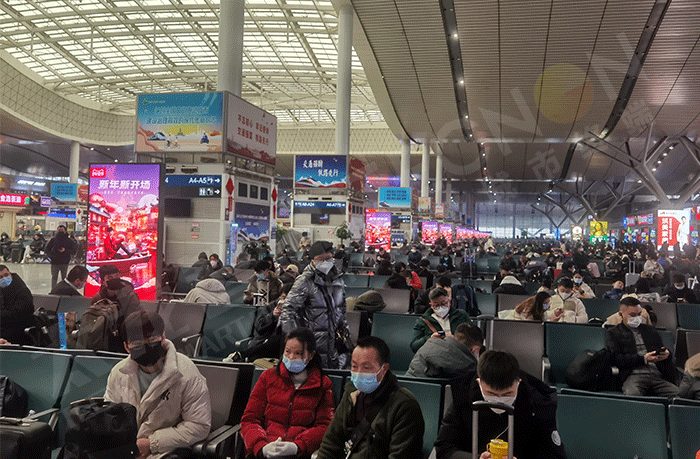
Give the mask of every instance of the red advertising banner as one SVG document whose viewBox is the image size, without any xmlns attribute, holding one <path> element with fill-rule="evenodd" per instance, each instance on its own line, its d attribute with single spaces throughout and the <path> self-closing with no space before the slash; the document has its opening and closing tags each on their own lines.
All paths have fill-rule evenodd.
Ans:
<svg viewBox="0 0 700 459">
<path fill-rule="evenodd" d="M 0 206 L 24 207 L 26 205 L 28 196 L 20 194 L 10 193 L 6 193 L 2 192 L 4 193 L 0 193 Z"/>
<path fill-rule="evenodd" d="M 161 164 L 94 164 L 90 166 L 89 185 L 89 212 L 87 238 L 87 267 L 90 273 L 85 289 L 85 296 L 93 297 L 101 287 L 100 268 L 110 265 L 118 269 L 120 278 L 130 282 L 139 298 L 143 300 L 156 300 L 159 283 L 158 254 L 159 241 Z"/>
<path fill-rule="evenodd" d="M 421 240 L 423 244 L 430 245 L 434 244 L 438 238 L 438 223 L 433 221 L 427 221 L 421 223 Z"/>
<path fill-rule="evenodd" d="M 365 185 L 366 173 L 365 163 L 357 158 L 350 158 L 349 171 L 348 178 L 349 184 L 351 189 L 358 192 L 363 193 Z"/>
<path fill-rule="evenodd" d="M 657 227 L 657 245 L 659 249 L 665 241 L 670 248 L 677 243 L 682 247 L 690 241 L 690 209 L 684 209 L 682 210 L 658 210 Z"/>
<path fill-rule="evenodd" d="M 89 190 L 88 185 L 79 185 L 78 188 L 78 201 L 83 203 L 87 203 L 89 196 Z"/>
<path fill-rule="evenodd" d="M 365 244 L 367 251 L 383 248 L 388 252 L 391 248 L 391 212 L 377 212 L 373 209 L 367 209 L 365 216 Z"/>
<path fill-rule="evenodd" d="M 453 226 L 450 224 L 440 224 L 439 227 L 439 232 L 441 237 L 444 237 L 447 243 L 450 244 L 453 242 Z"/>
<path fill-rule="evenodd" d="M 257 160 L 272 165 L 276 164 L 277 118 L 270 113 L 230 93 L 226 93 L 226 124 L 227 128 L 226 137 L 226 151 L 241 156 Z"/>
</svg>

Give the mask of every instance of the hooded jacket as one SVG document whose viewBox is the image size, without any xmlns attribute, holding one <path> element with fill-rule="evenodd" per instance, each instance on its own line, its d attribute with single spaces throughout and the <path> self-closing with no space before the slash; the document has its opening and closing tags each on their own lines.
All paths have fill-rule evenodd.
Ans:
<svg viewBox="0 0 700 459">
<path fill-rule="evenodd" d="M 210 398 L 206 380 L 189 358 L 176 352 L 173 343 L 166 339 L 164 343 L 166 350 L 164 366 L 161 372 L 152 382 L 144 394 L 141 394 L 138 378 L 138 365 L 130 356 L 117 363 L 110 373 L 104 398 L 115 403 L 128 403 L 137 408 L 138 438 L 148 438 L 150 442 L 151 454 L 147 459 L 154 459 L 177 448 L 190 446 L 205 439 L 209 434 L 211 426 L 211 413 Z"/>
<path fill-rule="evenodd" d="M 320 447 L 323 436 L 333 417 L 334 409 L 334 400 L 331 381 L 317 368 L 309 369 L 307 380 L 297 389 L 283 363 L 263 372 L 253 389 L 241 420 L 241 432 L 247 451 L 258 457 L 263 447 L 281 437 L 283 441 L 294 442 L 298 448 L 298 456 L 309 456 Z"/>
<path fill-rule="evenodd" d="M 199 281 L 196 285 L 186 296 L 183 301 L 186 303 L 224 304 L 231 304 L 231 299 L 224 286 L 219 280 L 209 278 Z"/>
<path fill-rule="evenodd" d="M 280 318 L 281 331 L 286 334 L 298 327 L 306 327 L 312 330 L 316 339 L 317 351 L 322 360 L 324 368 L 338 368 L 346 362 L 340 362 L 340 357 L 335 344 L 335 338 L 336 330 L 340 327 L 348 328 L 345 318 L 345 284 L 339 275 L 333 274 L 334 270 L 327 275 L 321 275 L 310 263 L 296 279 L 285 301 Z"/>
<path fill-rule="evenodd" d="M 452 379 L 459 377 L 464 377 L 475 372 L 477 361 L 465 344 L 459 341 L 452 336 L 442 338 L 430 338 L 426 342 L 416 353 L 413 358 L 406 373 L 408 376 L 421 377 L 432 377 Z"/>
<path fill-rule="evenodd" d="M 75 249 L 75 245 L 66 233 L 58 232 L 48 243 L 45 250 L 49 256 L 53 265 L 65 265 L 69 264 Z"/>
<path fill-rule="evenodd" d="M 679 397 L 690 399 L 700 400 L 700 353 L 693 356 L 686 361 L 684 374 L 679 387 Z"/>
</svg>

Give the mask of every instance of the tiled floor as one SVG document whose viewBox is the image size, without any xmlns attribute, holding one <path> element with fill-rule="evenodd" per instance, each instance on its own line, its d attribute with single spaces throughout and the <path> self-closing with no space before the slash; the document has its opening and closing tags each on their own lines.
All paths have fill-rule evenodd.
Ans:
<svg viewBox="0 0 700 459">
<path fill-rule="evenodd" d="M 32 292 L 36 294 L 48 294 L 51 289 L 51 275 L 50 264 L 38 263 L 23 263 L 19 264 L 15 263 L 3 263 L 9 268 L 11 272 L 17 273 L 24 281 Z M 72 268 L 72 264 L 68 269 Z"/>
</svg>

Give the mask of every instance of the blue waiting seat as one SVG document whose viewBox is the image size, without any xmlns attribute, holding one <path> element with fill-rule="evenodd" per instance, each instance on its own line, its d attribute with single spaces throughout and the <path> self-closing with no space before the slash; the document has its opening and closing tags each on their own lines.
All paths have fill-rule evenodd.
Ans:
<svg viewBox="0 0 700 459">
<path fill-rule="evenodd" d="M 515 309 L 516 306 L 524 301 L 530 297 L 529 295 L 500 294 L 497 294 L 497 302 L 498 312 L 502 311 Z"/>
<path fill-rule="evenodd" d="M 199 303 L 167 302 L 162 302 L 159 306 L 159 314 L 163 319 L 165 327 L 165 336 L 175 344 L 177 350 L 191 357 L 195 354 L 196 342 L 201 336 L 207 305 Z"/>
<path fill-rule="evenodd" d="M 700 406 L 680 406 L 675 404 L 669 407 L 669 425 L 672 455 L 673 458 L 694 458 L 697 452 L 700 451 L 700 435 L 698 435 L 698 426 L 700 426 Z"/>
<path fill-rule="evenodd" d="M 373 289 L 377 289 L 386 287 L 386 282 L 389 278 L 391 276 L 385 275 L 376 275 L 372 276 L 368 276 L 369 278 L 369 287 Z"/>
<path fill-rule="evenodd" d="M 700 304 L 692 304 L 678 303 L 677 306 L 678 322 L 678 326 L 685 329 L 694 330 L 700 330 Z"/>
<path fill-rule="evenodd" d="M 486 348 L 504 351 L 511 353 L 517 358 L 522 370 L 539 379 L 543 378 L 543 357 L 545 348 L 544 323 L 531 321 L 496 320 L 492 320 L 487 324 L 486 343 Z"/>
<path fill-rule="evenodd" d="M 375 313 L 373 316 L 372 335 L 382 338 L 387 344 L 391 351 L 390 362 L 392 370 L 396 373 L 405 373 L 414 355 L 410 345 L 413 335 L 413 328 L 419 316 L 413 315 L 388 314 L 384 313 Z"/>
<path fill-rule="evenodd" d="M 181 267 L 178 271 L 177 281 L 176 282 L 175 293 L 187 293 L 195 286 L 198 281 L 198 278 L 203 269 L 196 267 Z"/>
<path fill-rule="evenodd" d="M 549 368 L 549 382 L 558 386 L 565 385 L 565 374 L 568 366 L 578 354 L 586 350 L 599 350 L 605 347 L 605 330 L 601 327 L 582 324 L 554 323 L 548 321 L 545 325 L 545 353 L 547 357 L 545 364 L 545 371 Z"/>
<path fill-rule="evenodd" d="M 252 336 L 254 322 L 256 314 L 256 308 L 247 306 L 215 305 L 208 305 L 202 331 L 201 352 L 194 354 L 206 359 L 220 360 L 238 349 L 237 343 Z"/>
<path fill-rule="evenodd" d="M 483 293 L 475 292 L 477 302 L 479 309 L 483 315 L 496 316 L 497 312 L 497 308 L 496 304 L 497 296 L 493 294 L 489 293 Z"/>
<path fill-rule="evenodd" d="M 91 298 L 87 298 L 82 296 L 61 296 L 60 299 L 57 310 L 59 312 L 76 312 L 76 320 L 80 321 L 83 314 L 88 308 L 90 306 Z"/>
<path fill-rule="evenodd" d="M 230 299 L 231 304 L 240 304 L 244 302 L 244 291 L 247 289 L 248 285 L 246 282 L 227 282 L 225 287 Z"/>
<path fill-rule="evenodd" d="M 345 283 L 346 287 L 362 287 L 367 288 L 369 285 L 369 280 L 370 276 L 364 275 L 357 275 L 347 274 L 342 278 Z"/>
<path fill-rule="evenodd" d="M 49 295 L 33 294 L 33 305 L 35 310 L 42 308 L 48 311 L 57 311 L 58 305 L 61 297 L 57 295 Z"/>
<path fill-rule="evenodd" d="M 611 315 L 615 313 L 619 310 L 619 301 L 612 300 L 601 298 L 594 298 L 590 299 L 584 299 L 582 300 L 589 318 L 598 318 L 604 320 Z"/>
<path fill-rule="evenodd" d="M 436 439 L 442 418 L 443 396 L 444 387 L 440 384 L 437 384 L 400 379 L 399 384 L 411 392 L 417 400 L 420 406 L 424 421 L 423 450 L 424 457 L 428 456 L 433 448 L 434 443 Z"/>
</svg>

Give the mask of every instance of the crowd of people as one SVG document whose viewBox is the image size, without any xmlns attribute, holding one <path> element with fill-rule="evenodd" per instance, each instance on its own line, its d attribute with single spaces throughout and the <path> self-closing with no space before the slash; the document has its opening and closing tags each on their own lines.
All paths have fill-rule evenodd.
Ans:
<svg viewBox="0 0 700 459">
<path fill-rule="evenodd" d="M 564 457 L 564 448 L 556 428 L 556 390 L 522 369 L 513 354 L 485 349 L 483 331 L 475 322 L 473 293 L 461 281 L 466 269 L 475 278 L 478 258 L 500 257 L 492 293 L 507 295 L 526 295 L 525 283 L 538 282 L 538 290 L 511 310 L 499 311 L 500 319 L 584 323 L 590 321 L 583 300 L 597 296 L 592 286 L 605 279 L 612 284 L 603 297 L 620 303 L 618 312 L 604 319 L 609 362 L 620 370 L 618 390 L 627 395 L 700 398 L 700 355 L 688 356 L 682 378 L 654 325 L 653 309 L 644 307 L 649 301 L 696 302 L 698 284 L 693 282 L 698 270 L 697 258 L 684 249 L 668 260 L 669 253 L 635 245 L 614 250 L 600 246 L 511 242 L 498 247 L 491 240 L 452 244 L 441 241 L 429 248 L 416 244 L 391 252 L 364 253 L 375 273 L 388 272 L 387 288 L 412 290 L 406 312 L 416 315 L 409 348 L 415 353 L 406 374 L 415 377 L 451 379 L 454 399 L 445 414 L 434 446 L 439 459 L 471 451 L 472 401 L 502 402 L 515 408 L 515 455 L 519 458 Z M 391 350 L 379 336 L 351 337 L 345 315 L 348 308 L 367 311 L 370 317 L 385 306 L 381 293 L 369 290 L 355 298 L 346 298 L 344 278 L 350 253 L 356 253 L 357 243 L 335 249 L 329 241 L 307 242 L 299 258 L 288 249 L 275 259 L 269 255 L 244 262 L 253 271 L 243 295 L 244 302 L 259 308 L 250 347 L 229 356 L 228 361 L 254 361 L 259 358 L 276 359 L 274 367 L 263 372 L 253 389 L 240 423 L 246 453 L 253 457 L 308 457 L 316 451 L 319 458 L 422 457 L 424 422 L 419 402 L 398 380 L 391 367 Z M 99 269 L 101 287 L 86 314 L 111 314 L 110 334 L 102 345 L 71 321 L 77 346 L 102 346 L 103 350 L 128 354 L 110 373 L 105 394 L 106 400 L 134 404 L 140 412 L 137 444 L 141 458 L 170 453 L 172 458 L 189 457 L 189 446 L 206 438 L 211 426 L 211 404 L 206 382 L 190 358 L 180 353 L 165 336 L 163 319 L 142 307 L 133 287 L 115 267 L 107 264 Z M 0 343 L 27 344 L 26 328 L 33 326 L 33 295 L 21 278 L 0 264 Z M 194 266 L 202 270 L 184 302 L 228 304 L 227 282 L 235 281 L 234 266 L 225 266 L 216 254 L 201 254 Z M 488 459 L 487 444 L 504 433 L 508 416 L 495 409 L 481 413 L 477 443 L 479 458 Z M 51 294 L 80 295 L 89 275 L 84 266 L 74 266 L 67 274 L 61 265 L 54 273 L 65 278 L 53 284 Z M 350 369 L 350 378 L 337 407 L 326 369 Z M 440 257 L 438 269 L 431 269 L 428 255 Z M 630 260 L 615 272 L 615 258 Z M 596 258 L 604 263 L 603 273 L 594 268 Z M 57 235 L 53 246 L 64 244 L 63 236 Z M 396 261 L 396 252 L 406 257 Z M 169 393 L 163 404 L 161 394 Z"/>
</svg>

